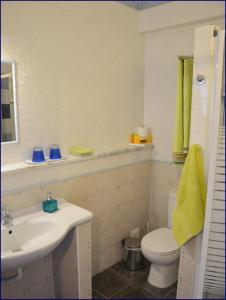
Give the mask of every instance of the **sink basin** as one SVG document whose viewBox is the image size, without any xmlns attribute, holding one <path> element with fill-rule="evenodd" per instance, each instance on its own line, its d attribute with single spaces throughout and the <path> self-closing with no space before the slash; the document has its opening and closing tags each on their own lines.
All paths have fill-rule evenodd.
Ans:
<svg viewBox="0 0 226 300">
<path fill-rule="evenodd" d="M 32 212 L 27 211 L 25 215 L 15 218 L 14 219 L 13 226 L 9 227 L 1 226 L 1 263 L 3 271 L 16 268 L 30 263 L 45 256 L 54 250 L 64 238 L 70 229 L 89 221 L 92 217 L 92 213 L 75 205 L 65 202 L 63 202 L 59 207 L 58 211 L 50 214 L 42 211 Z"/>
</svg>

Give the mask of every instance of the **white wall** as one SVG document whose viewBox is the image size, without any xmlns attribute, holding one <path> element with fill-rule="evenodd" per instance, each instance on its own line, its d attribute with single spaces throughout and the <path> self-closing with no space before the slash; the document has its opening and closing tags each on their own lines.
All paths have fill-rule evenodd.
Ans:
<svg viewBox="0 0 226 300">
<path fill-rule="evenodd" d="M 181 27 L 194 24 L 198 22 L 214 21 L 219 18 L 224 19 L 225 13 L 225 1 L 172 1 L 163 5 L 147 9 L 140 12 L 141 16 L 139 20 L 139 30 L 142 32 L 154 31 L 165 30 L 170 28 Z"/>
<path fill-rule="evenodd" d="M 146 126 L 152 127 L 153 133 L 153 143 L 155 146 L 153 150 L 153 159 L 166 162 L 171 162 L 172 145 L 175 123 L 176 101 L 177 75 L 177 55 L 193 55 L 195 27 L 200 25 L 198 20 L 197 24 L 147 33 L 145 34 L 146 38 L 145 59 L 145 77 L 144 100 L 144 122 Z M 215 20 L 213 24 L 224 26 L 223 20 Z"/>
<path fill-rule="evenodd" d="M 145 125 L 152 128 L 154 148 L 152 150 L 152 169 L 151 188 L 149 208 L 149 220 L 151 229 L 157 228 L 163 226 L 167 226 L 167 217 L 168 195 L 170 191 L 177 189 L 178 182 L 180 177 L 182 166 L 173 166 L 171 157 L 176 108 L 177 68 L 177 55 L 192 55 L 194 47 L 195 28 L 204 23 L 225 26 L 220 16 L 224 14 L 224 2 L 201 2 L 192 1 L 188 2 L 174 1 L 174 2 L 156 7 L 140 12 L 139 28 L 141 32 L 144 32 L 146 41 L 145 48 L 145 72 L 144 95 L 144 121 Z"/>
<path fill-rule="evenodd" d="M 174 128 L 174 124 L 176 105 L 176 94 L 177 72 L 177 55 L 186 54 L 193 54 L 193 39 L 194 37 L 192 28 L 180 28 L 178 29 L 168 30 L 161 32 L 146 34 L 146 45 L 145 60 L 146 64 L 145 75 L 144 114 L 144 123 L 152 128 L 153 136 L 153 142 L 155 146 L 153 150 L 153 158 L 156 160 L 171 162 L 172 144 Z"/>
<path fill-rule="evenodd" d="M 126 146 L 128 142 L 128 136 L 143 120 L 144 42 L 144 36 L 137 31 L 138 17 L 138 12 L 116 2 L 87 2 L 83 1 L 65 2 L 22 1 L 10 2 L 6 1 L 2 4 L 2 24 L 1 41 L 3 60 L 16 60 L 17 72 L 17 93 L 19 116 L 19 144 L 2 145 L 2 164 L 12 163 L 31 158 L 32 146 L 42 145 L 46 150 L 51 143 L 59 143 L 64 154 L 66 154 L 69 146 L 75 145 L 90 146 L 97 150 L 107 150 Z"/>
</svg>

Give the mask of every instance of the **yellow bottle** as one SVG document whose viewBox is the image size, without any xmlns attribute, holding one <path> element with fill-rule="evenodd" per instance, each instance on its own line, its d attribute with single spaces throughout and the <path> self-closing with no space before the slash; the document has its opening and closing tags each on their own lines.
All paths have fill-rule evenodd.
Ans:
<svg viewBox="0 0 226 300">
<path fill-rule="evenodd" d="M 134 144 L 140 144 L 140 136 L 138 134 L 134 134 L 133 141 Z"/>
</svg>

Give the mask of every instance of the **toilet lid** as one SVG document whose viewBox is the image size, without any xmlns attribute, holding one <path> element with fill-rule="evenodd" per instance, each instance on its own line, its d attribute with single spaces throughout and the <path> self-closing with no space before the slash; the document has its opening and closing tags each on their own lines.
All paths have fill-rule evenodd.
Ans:
<svg viewBox="0 0 226 300">
<path fill-rule="evenodd" d="M 180 247 L 173 236 L 172 231 L 171 229 L 167 228 L 160 228 L 151 232 L 144 236 L 141 243 L 141 247 L 145 249 L 150 252 L 162 254 L 171 253 L 176 252 Z"/>
</svg>

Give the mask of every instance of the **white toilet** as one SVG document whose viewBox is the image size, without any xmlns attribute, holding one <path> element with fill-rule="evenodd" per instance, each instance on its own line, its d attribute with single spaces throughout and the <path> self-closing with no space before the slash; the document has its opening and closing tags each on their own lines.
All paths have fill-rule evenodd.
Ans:
<svg viewBox="0 0 226 300">
<path fill-rule="evenodd" d="M 141 249 L 144 256 L 151 264 L 148 280 L 149 283 L 159 288 L 164 288 L 168 287 L 177 281 L 178 277 L 179 260 L 180 252 L 180 247 L 174 238 L 171 230 L 172 226 L 172 220 L 173 210 L 175 206 L 176 202 L 176 192 L 170 192 L 168 202 L 168 228 L 161 228 L 154 230 L 150 232 L 144 236 L 141 242 Z"/>
</svg>

